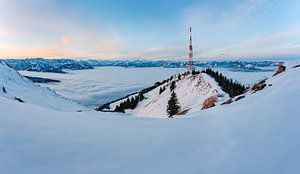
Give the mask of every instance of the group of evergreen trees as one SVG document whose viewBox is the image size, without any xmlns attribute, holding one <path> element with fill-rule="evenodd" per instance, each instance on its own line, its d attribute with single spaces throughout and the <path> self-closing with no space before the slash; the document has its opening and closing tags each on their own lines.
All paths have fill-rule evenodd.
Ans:
<svg viewBox="0 0 300 174">
<path fill-rule="evenodd" d="M 236 81 L 234 81 L 231 79 L 229 79 L 217 71 L 213 71 L 212 69 L 208 68 L 204 71 L 201 71 L 209 75 L 215 79 L 218 84 L 222 89 L 222 90 L 230 95 L 230 97 L 233 97 L 242 94 L 246 89 L 247 88 L 243 85 L 242 85 Z"/>
<path fill-rule="evenodd" d="M 176 82 L 177 81 L 173 80 L 173 76 L 170 77 L 170 78 L 165 81 L 167 82 L 171 81 L 170 90 L 170 92 L 174 90 L 176 87 Z M 164 86 L 162 87 L 160 87 L 159 91 L 159 95 L 160 94 L 165 91 L 166 87 Z M 181 74 L 178 75 L 178 80 L 182 79 L 181 78 Z"/>
<path fill-rule="evenodd" d="M 162 86 L 164 83 L 169 83 L 171 80 L 170 91 L 172 92 L 169 100 L 168 103 L 167 113 L 169 114 L 169 117 L 171 117 L 177 113 L 179 112 L 180 108 L 176 94 L 174 91 L 174 90 L 176 87 L 176 80 L 174 80 L 174 76 L 169 76 L 171 77 L 161 82 L 157 82 L 152 86 L 144 89 L 140 91 L 138 95 L 134 97 L 129 97 L 118 105 L 115 108 L 113 112 L 120 112 L 125 113 L 125 109 L 135 109 L 139 102 L 143 100 L 144 99 L 144 95 L 143 94 L 148 92 L 154 89 L 159 86 L 161 86 L 159 90 L 159 94 L 160 94 L 166 90 L 166 86 Z M 109 109 L 109 105 L 114 102 L 110 102 L 103 105 L 96 109 L 98 111 L 104 111 L 104 109 Z M 189 73 L 190 72 L 186 72 L 178 75 L 177 80 L 181 80 L 182 76 L 188 75 Z"/>
<path fill-rule="evenodd" d="M 167 79 L 166 82 L 169 82 L 173 80 L 174 76 L 169 76 L 171 77 Z"/>
<path fill-rule="evenodd" d="M 192 75 L 196 75 L 200 74 L 200 71 L 193 70 L 192 73 Z"/>
<path fill-rule="evenodd" d="M 138 103 L 139 102 L 143 100 L 144 98 L 144 97 L 143 93 L 139 93 L 137 96 L 129 98 L 126 98 L 128 99 L 122 102 L 118 105 L 116 107 L 114 111 L 116 112 L 120 112 L 124 113 L 125 111 L 125 109 L 135 109 Z"/>
<path fill-rule="evenodd" d="M 132 97 L 130 98 L 132 99 L 126 98 L 128 99 L 122 102 L 118 105 L 116 107 L 114 110 L 114 112 L 120 112 L 124 113 L 125 111 L 125 109 L 135 109 L 138 103 L 144 99 L 144 94 L 169 81 L 173 79 L 173 76 L 170 77 L 170 78 L 161 82 L 156 82 L 154 85 L 147 88 L 145 88 L 140 91 L 138 96 Z M 114 102 L 110 102 L 103 105 L 97 109 L 95 110 L 102 111 L 105 109 L 109 109 L 109 105 Z M 164 87 L 160 89 L 160 95 L 165 89 L 165 87 Z"/>
<path fill-rule="evenodd" d="M 181 74 L 184 76 L 191 74 L 190 73 L 190 71 L 187 71 Z"/>
</svg>

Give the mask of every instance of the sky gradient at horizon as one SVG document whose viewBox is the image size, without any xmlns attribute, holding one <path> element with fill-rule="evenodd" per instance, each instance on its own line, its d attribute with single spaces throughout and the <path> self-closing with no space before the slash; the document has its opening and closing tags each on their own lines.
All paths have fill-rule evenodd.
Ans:
<svg viewBox="0 0 300 174">
<path fill-rule="evenodd" d="M 56 58 L 90 58 L 109 59 L 113 58 L 120 59 L 132 58 L 145 59 L 170 59 L 187 57 L 188 51 L 188 27 L 193 26 L 194 50 L 196 59 L 257 58 L 300 57 L 300 0 L 288 0 L 284 1 L 270 0 L 219 0 L 213 1 L 205 0 L 175 0 L 171 1 L 167 0 L 99 0 L 0 0 L 0 58 L 22 58 L 33 57 Z"/>
</svg>

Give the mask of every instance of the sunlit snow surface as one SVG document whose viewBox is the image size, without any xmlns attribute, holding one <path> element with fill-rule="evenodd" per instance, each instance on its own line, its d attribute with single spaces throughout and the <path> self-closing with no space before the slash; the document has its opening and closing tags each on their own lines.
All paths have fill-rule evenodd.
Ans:
<svg viewBox="0 0 300 174">
<path fill-rule="evenodd" d="M 49 78 L 62 81 L 59 83 L 52 83 L 42 84 L 40 85 L 54 90 L 59 94 L 65 97 L 78 102 L 86 106 L 95 107 L 105 103 L 119 98 L 131 93 L 136 92 L 144 88 L 153 85 L 156 81 L 161 81 L 175 74 L 186 71 L 186 68 L 133 68 L 111 67 L 101 67 L 93 69 L 87 70 L 70 71 L 66 74 L 51 73 L 20 71 L 21 74 L 31 76 Z M 266 77 L 270 76 L 273 72 L 235 72 L 224 69 L 214 69 L 223 73 L 227 76 L 236 80 L 237 80 L 246 85 L 252 84 Z"/>
</svg>

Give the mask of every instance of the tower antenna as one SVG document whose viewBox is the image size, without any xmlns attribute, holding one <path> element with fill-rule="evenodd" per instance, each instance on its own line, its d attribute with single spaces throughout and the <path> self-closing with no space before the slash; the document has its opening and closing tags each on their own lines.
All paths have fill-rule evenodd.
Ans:
<svg viewBox="0 0 300 174">
<path fill-rule="evenodd" d="M 194 69 L 193 54 L 192 38 L 192 29 L 190 26 L 190 38 L 189 53 L 188 68 L 188 70 L 192 72 Z"/>
</svg>

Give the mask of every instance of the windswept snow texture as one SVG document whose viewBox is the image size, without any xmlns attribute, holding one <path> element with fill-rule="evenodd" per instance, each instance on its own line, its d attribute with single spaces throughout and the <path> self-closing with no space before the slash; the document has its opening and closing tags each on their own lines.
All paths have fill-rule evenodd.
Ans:
<svg viewBox="0 0 300 174">
<path fill-rule="evenodd" d="M 99 112 L 65 113 L 46 109 L 26 103 L 23 104 L 0 96 L 0 165 L 1 173 L 21 174 L 64 174 L 68 173 L 77 174 L 115 173 L 130 174 L 136 173 L 151 174 L 164 174 L 168 173 L 177 174 L 187 173 L 224 174 L 265 174 L 269 173 L 276 174 L 300 174 L 300 148 L 299 126 L 300 120 L 299 108 L 300 98 L 300 68 L 294 68 L 267 80 L 267 84 L 273 84 L 237 102 L 207 110 L 199 111 L 185 117 L 170 119 L 154 119 L 131 117 L 116 114 Z"/>
<path fill-rule="evenodd" d="M 66 99 L 58 95 L 54 92 L 48 89 L 41 87 L 20 75 L 19 73 L 0 62 L 0 96 L 14 100 L 16 98 L 20 99 L 26 103 L 29 103 L 51 109 L 65 111 L 74 111 L 83 109 L 83 107 L 76 103 L 72 101 Z"/>
</svg>

